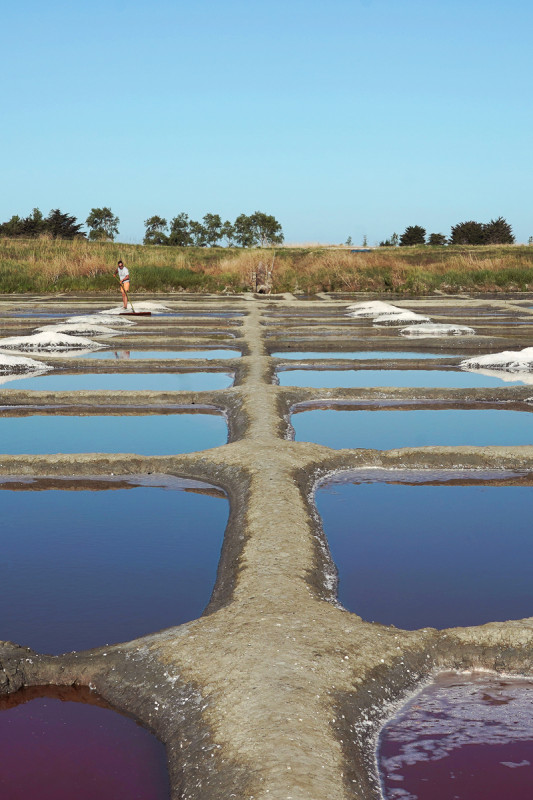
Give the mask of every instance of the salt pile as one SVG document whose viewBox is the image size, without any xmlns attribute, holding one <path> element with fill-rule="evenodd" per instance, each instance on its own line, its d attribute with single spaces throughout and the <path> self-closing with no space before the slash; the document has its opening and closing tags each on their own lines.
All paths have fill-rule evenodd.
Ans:
<svg viewBox="0 0 533 800">
<path fill-rule="evenodd" d="M 121 317 L 107 313 L 102 312 L 92 315 L 82 315 L 70 317 L 65 320 L 63 324 L 73 325 L 84 324 L 91 324 L 117 326 L 117 325 L 128 326 L 137 324 L 133 321 L 125 317 Z"/>
<path fill-rule="evenodd" d="M 32 350 L 45 350 L 52 351 L 56 350 L 85 349 L 100 349 L 107 346 L 95 342 L 90 339 L 83 337 L 78 337 L 63 333 L 59 333 L 45 330 L 45 331 L 27 336 L 0 338 L 0 349 L 12 349 L 21 351 Z"/>
<path fill-rule="evenodd" d="M 163 304 L 150 301 L 135 301 L 135 311 L 148 311 L 157 313 L 160 312 L 169 311 L 170 309 Z M 127 311 L 122 307 L 114 307 L 114 308 L 97 313 L 105 315 L 119 315 Z M 132 308 L 131 303 L 128 303 L 128 311 Z"/>
<path fill-rule="evenodd" d="M 52 367 L 46 364 L 27 357 L 11 355 L 0 353 L 0 373 L 5 374 L 16 372 L 23 372 L 39 370 L 40 371 L 44 371 L 52 369 Z"/>
<path fill-rule="evenodd" d="M 400 335 L 405 336 L 433 337 L 452 336 L 468 336 L 475 335 L 475 330 L 467 326 L 428 322 L 414 325 L 410 325 L 400 330 Z"/>
<path fill-rule="evenodd" d="M 347 307 L 348 316 L 356 318 L 372 318 L 389 313 L 398 313 L 402 310 L 393 305 L 379 301 L 369 301 L 360 303 L 353 304 Z"/>
<path fill-rule="evenodd" d="M 119 335 L 118 331 L 106 325 L 95 322 L 87 321 L 88 322 L 68 323 L 63 323 L 56 325 L 49 325 L 35 329 L 39 332 L 67 333 L 70 335 L 91 334 L 97 336 L 110 336 Z"/>
<path fill-rule="evenodd" d="M 426 316 L 407 310 L 396 309 L 393 311 L 384 313 L 378 316 L 374 317 L 373 321 L 374 325 L 399 325 L 408 322 L 415 324 L 427 323 L 430 322 L 430 318 Z"/>
<path fill-rule="evenodd" d="M 499 353 L 476 356 L 463 360 L 459 365 L 464 369 L 469 370 L 477 368 L 488 368 L 492 370 L 504 370 L 511 373 L 524 372 L 533 372 L 533 347 L 529 347 L 519 351 L 503 351 Z"/>
</svg>

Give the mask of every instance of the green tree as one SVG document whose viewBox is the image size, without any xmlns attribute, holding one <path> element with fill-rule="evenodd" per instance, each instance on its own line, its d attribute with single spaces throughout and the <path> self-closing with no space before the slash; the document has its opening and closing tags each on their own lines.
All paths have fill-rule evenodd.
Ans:
<svg viewBox="0 0 533 800">
<path fill-rule="evenodd" d="M 486 244 L 513 244 L 515 241 L 511 225 L 501 216 L 484 225 L 484 239 Z"/>
<path fill-rule="evenodd" d="M 182 247 L 191 246 L 193 242 L 190 230 L 190 223 L 188 215 L 182 211 L 170 221 L 170 234 L 168 240 L 169 245 Z"/>
<path fill-rule="evenodd" d="M 468 221 L 459 223 L 451 228 L 450 244 L 455 245 L 480 245 L 485 243 L 485 234 L 484 225 L 478 222 L 472 221 Z"/>
<path fill-rule="evenodd" d="M 82 223 L 77 223 L 76 217 L 62 212 L 58 209 L 52 209 L 45 219 L 46 228 L 46 232 L 50 234 L 53 238 L 68 239 L 72 239 L 80 237 L 85 238 L 86 234 L 81 231 Z"/>
<path fill-rule="evenodd" d="M 222 221 L 220 215 L 208 213 L 203 218 L 203 223 L 205 243 L 209 246 L 215 246 L 222 236 Z"/>
<path fill-rule="evenodd" d="M 256 211 L 250 218 L 256 241 L 260 247 L 264 247 L 268 245 L 277 244 L 281 244 L 284 239 L 281 224 L 277 221 L 273 215 L 269 215 L 263 212 Z"/>
<path fill-rule="evenodd" d="M 205 247 L 207 244 L 207 232 L 203 224 L 197 221 L 191 220 L 189 226 L 190 235 L 192 239 L 192 243 L 197 247 Z"/>
<path fill-rule="evenodd" d="M 168 229 L 167 220 L 157 215 L 155 215 L 145 220 L 144 224 L 146 229 L 145 235 L 143 240 L 143 244 L 148 245 L 164 245 L 168 244 L 168 237 L 165 232 Z"/>
<path fill-rule="evenodd" d="M 352 237 L 350 236 L 348 236 L 345 242 L 345 245 L 348 246 L 352 246 L 353 242 L 352 241 Z"/>
<path fill-rule="evenodd" d="M 38 208 L 34 208 L 31 214 L 29 215 L 21 221 L 22 231 L 21 235 L 30 238 L 36 238 L 46 232 L 46 222 L 42 213 Z"/>
<path fill-rule="evenodd" d="M 23 219 L 17 215 L 13 215 L 9 220 L 1 224 L 0 225 L 0 236 L 15 238 L 19 237 L 23 235 Z"/>
<path fill-rule="evenodd" d="M 400 246 L 406 246 L 425 245 L 426 230 L 422 227 L 417 225 L 415 226 L 408 226 L 400 238 L 399 242 Z"/>
<path fill-rule="evenodd" d="M 226 241 L 226 246 L 229 247 L 233 244 L 234 240 L 235 232 L 233 224 L 227 220 L 222 224 L 221 231 L 221 238 L 224 238 Z"/>
<path fill-rule="evenodd" d="M 443 246 L 447 244 L 447 240 L 444 234 L 438 233 L 431 233 L 428 240 L 428 245 L 433 246 Z"/>
<path fill-rule="evenodd" d="M 89 239 L 93 241 L 99 240 L 108 241 L 113 241 L 118 232 L 118 226 L 120 222 L 119 218 L 113 214 L 109 207 L 92 208 L 90 213 L 86 220 L 86 225 L 90 230 L 89 235 Z"/>
<path fill-rule="evenodd" d="M 256 235 L 251 217 L 241 213 L 236 219 L 233 227 L 234 231 L 234 240 L 239 246 L 248 248 L 253 247 L 256 243 Z"/>
</svg>

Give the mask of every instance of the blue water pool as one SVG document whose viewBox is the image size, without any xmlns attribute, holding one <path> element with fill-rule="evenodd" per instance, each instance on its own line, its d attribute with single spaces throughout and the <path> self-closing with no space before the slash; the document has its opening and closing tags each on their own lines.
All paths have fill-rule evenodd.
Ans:
<svg viewBox="0 0 533 800">
<path fill-rule="evenodd" d="M 236 350 L 226 349 L 186 350 L 145 350 L 147 351 L 122 349 L 118 350 L 111 349 L 103 351 L 98 351 L 84 354 L 81 358 L 96 359 L 126 360 L 133 359 L 226 359 L 236 358 L 241 356 L 241 352 Z"/>
<path fill-rule="evenodd" d="M 523 381 L 518 377 L 512 381 L 504 381 L 497 377 L 477 374 L 459 370 L 345 370 L 314 370 L 278 370 L 277 375 L 281 386 L 290 386 L 320 388 L 357 388 L 380 387 L 433 388 L 485 388 L 516 385 L 523 385 Z"/>
<path fill-rule="evenodd" d="M 176 486 L 162 479 L 161 486 L 101 489 L 101 483 L 75 490 L 46 489 L 39 491 L 2 489 L 2 556 L 0 560 L 0 580 L 6 601 L 0 624 L 0 639 L 14 641 L 48 653 L 79 650 L 131 639 L 199 617 L 208 602 L 214 585 L 228 511 L 228 500 L 189 490 L 187 483 Z"/>
<path fill-rule="evenodd" d="M 167 373 L 151 372 L 153 373 L 114 373 L 48 374 L 35 377 L 21 378 L 15 375 L 12 381 L 4 381 L 3 388 L 15 388 L 19 390 L 54 391 L 79 391 L 83 390 L 114 391 L 140 391 L 144 390 L 157 391 L 195 391 L 225 389 L 233 384 L 233 376 L 225 373 L 209 372 Z"/>
<path fill-rule="evenodd" d="M 386 450 L 404 447 L 416 447 L 429 445 L 454 446 L 520 445 L 533 444 L 533 413 L 501 409 L 443 410 L 419 409 L 339 410 L 319 409 L 293 414 L 291 419 L 296 441 L 308 441 L 334 448 L 362 448 Z"/>
<path fill-rule="evenodd" d="M 339 599 L 344 606 L 365 619 L 408 629 L 478 625 L 494 620 L 517 619 L 533 615 L 533 585 L 531 581 L 531 562 L 533 555 L 530 514 L 533 502 L 533 486 L 523 486 L 395 484 L 380 482 L 333 483 L 320 486 L 316 493 L 316 503 L 339 575 Z M 401 480 L 401 471 L 391 473 L 390 480 Z"/>
<path fill-rule="evenodd" d="M 0 417 L 0 452 L 8 454 L 105 453 L 123 452 L 144 455 L 169 455 L 203 450 L 224 445 L 227 440 L 227 423 L 221 415 L 195 413 L 189 414 L 103 416 L 34 415 L 21 417 Z"/>
<path fill-rule="evenodd" d="M 278 351 L 271 354 L 273 357 L 290 360 L 341 359 L 353 359 L 366 360 L 377 359 L 381 360 L 390 359 L 419 359 L 452 358 L 459 356 L 447 353 L 438 353 L 407 351 L 377 351 L 331 351 L 327 352 L 319 351 Z M 294 374 L 294 369 L 290 372 Z"/>
</svg>

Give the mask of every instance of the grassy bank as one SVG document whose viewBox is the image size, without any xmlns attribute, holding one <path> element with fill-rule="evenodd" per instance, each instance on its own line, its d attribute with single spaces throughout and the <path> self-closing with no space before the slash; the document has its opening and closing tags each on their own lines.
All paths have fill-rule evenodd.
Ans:
<svg viewBox="0 0 533 800">
<path fill-rule="evenodd" d="M 252 275 L 261 265 L 271 267 L 273 251 L 214 248 L 178 248 L 108 243 L 91 243 L 84 240 L 70 241 L 0 239 L 0 293 L 108 292 L 118 287 L 112 271 L 121 257 L 132 272 L 132 289 L 137 292 L 198 292 L 247 291 L 252 288 Z M 276 292 L 363 291 L 410 293 L 473 291 L 533 291 L 533 246 L 488 246 L 484 247 L 445 247 L 381 248 L 368 253 L 351 253 L 347 250 L 282 248 L 275 251 L 272 291 Z"/>
</svg>

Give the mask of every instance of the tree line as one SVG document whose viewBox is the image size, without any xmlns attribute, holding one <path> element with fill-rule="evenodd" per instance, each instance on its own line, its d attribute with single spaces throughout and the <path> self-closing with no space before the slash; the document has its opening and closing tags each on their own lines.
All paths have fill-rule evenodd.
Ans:
<svg viewBox="0 0 533 800">
<path fill-rule="evenodd" d="M 200 222 L 190 219 L 185 212 L 180 213 L 168 223 L 166 219 L 156 215 L 149 218 L 144 223 L 146 230 L 143 243 L 154 245 L 212 247 L 224 241 L 227 246 L 239 246 L 244 248 L 259 247 L 283 243 L 284 237 L 281 224 L 271 215 L 257 211 L 250 215 L 240 214 L 233 223 L 225 221 L 217 214 L 206 214 Z M 55 239 L 87 238 L 92 241 L 113 241 L 118 234 L 119 218 L 115 216 L 109 207 L 93 208 L 83 224 L 74 216 L 53 208 L 46 217 L 37 207 L 26 217 L 14 215 L 7 221 L 0 224 L 0 236 L 11 238 L 35 238 L 46 236 Z M 88 233 L 83 230 L 84 224 L 88 229 Z"/>
<path fill-rule="evenodd" d="M 503 244 L 512 244 L 516 241 L 511 226 L 502 216 L 487 223 L 482 223 L 474 221 L 461 222 L 452 227 L 448 239 L 443 233 L 432 233 L 426 238 L 426 231 L 422 226 L 416 225 L 407 227 L 401 236 L 395 233 L 387 240 L 380 242 L 380 246 L 411 246 L 418 245 L 443 246 L 448 244 L 455 245 L 480 245 Z"/>
<path fill-rule="evenodd" d="M 156 245 L 213 247 L 224 241 L 226 246 L 255 247 L 262 247 L 282 243 L 284 239 L 281 225 L 272 215 L 257 211 L 250 215 L 240 214 L 232 224 L 229 220 L 223 221 L 219 214 L 207 213 L 200 222 L 190 219 L 186 212 L 181 212 L 168 223 L 166 219 L 156 215 L 151 217 L 144 222 L 146 231 L 143 243 Z"/>
</svg>

